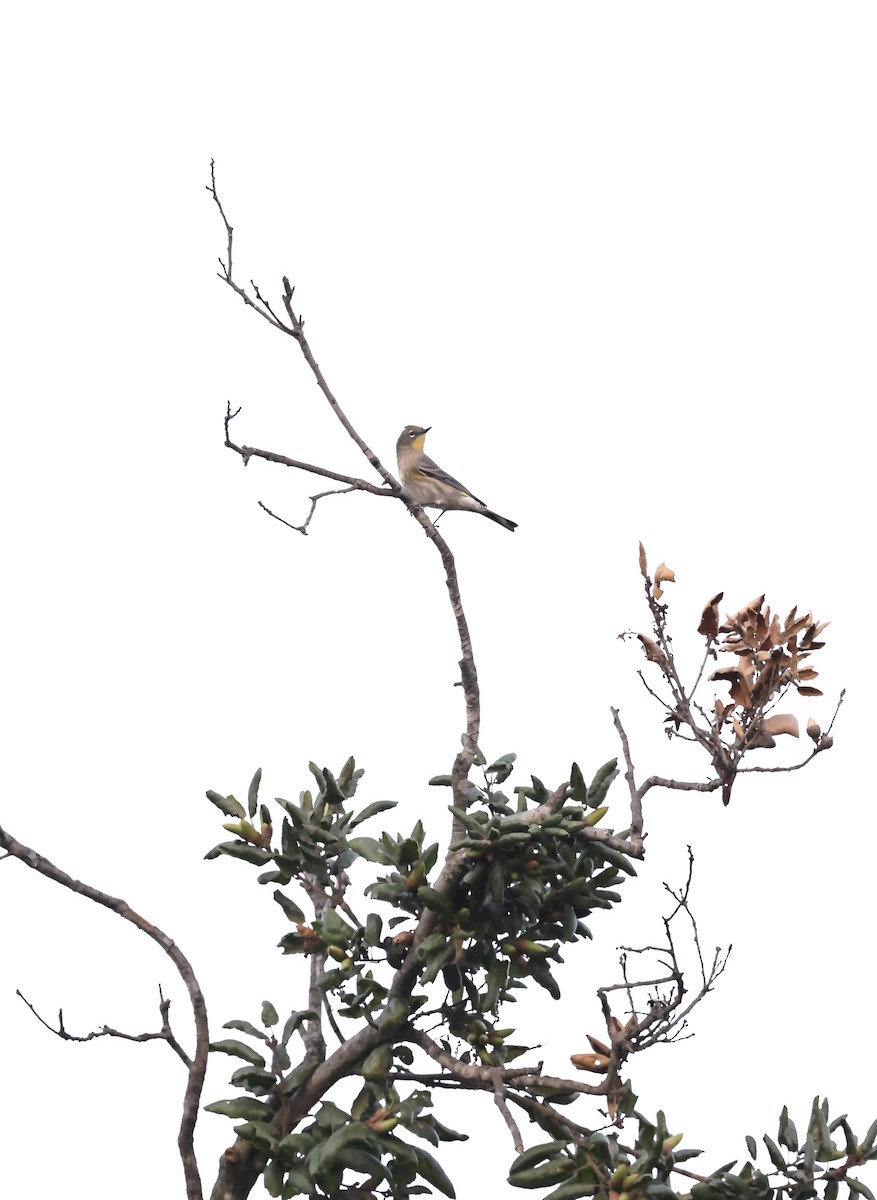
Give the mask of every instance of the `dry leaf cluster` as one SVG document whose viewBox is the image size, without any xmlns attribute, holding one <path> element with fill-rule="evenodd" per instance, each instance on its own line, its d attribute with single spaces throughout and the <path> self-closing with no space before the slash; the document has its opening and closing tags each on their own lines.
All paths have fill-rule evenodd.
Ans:
<svg viewBox="0 0 877 1200">
<path fill-rule="evenodd" d="M 808 719 L 807 733 L 814 745 L 807 759 L 790 767 L 741 767 L 742 758 L 749 750 L 775 748 L 777 735 L 799 736 L 799 722 L 793 713 L 773 711 L 778 701 L 791 689 L 805 697 L 819 697 L 823 693 L 811 683 L 819 675 L 809 660 L 825 644 L 820 638 L 828 623 L 815 620 L 810 612 L 800 616 L 796 605 L 783 620 L 767 604 L 763 593 L 723 620 L 719 608 L 724 593 L 715 594 L 703 609 L 698 631 L 706 640 L 704 659 L 693 686 L 685 687 L 680 676 L 667 627 L 668 604 L 661 602 L 665 583 L 675 582 L 675 573 L 662 562 L 651 578 L 644 549 L 641 544 L 639 562 L 652 619 L 654 636 L 636 634 L 648 662 L 658 666 L 669 689 L 670 697 L 659 695 L 640 674 L 650 693 L 665 706 L 667 734 L 696 742 L 709 752 L 715 774 L 714 785 L 722 788 L 724 803 L 728 802 L 733 781 L 741 770 L 796 770 L 817 753 L 832 746 L 831 729 L 824 733 L 818 723 Z M 708 709 L 694 699 L 709 660 L 719 663 L 708 681 L 729 684 L 730 692 L 728 700 L 716 696 Z M 723 665 L 723 655 L 733 655 L 737 661 Z"/>
</svg>

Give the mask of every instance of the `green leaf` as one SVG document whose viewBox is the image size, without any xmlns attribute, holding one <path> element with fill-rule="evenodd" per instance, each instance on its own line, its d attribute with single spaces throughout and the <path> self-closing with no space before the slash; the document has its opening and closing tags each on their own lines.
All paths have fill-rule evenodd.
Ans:
<svg viewBox="0 0 877 1200">
<path fill-rule="evenodd" d="M 439 787 L 452 786 L 453 781 L 451 775 L 447 774 L 439 774 L 430 778 L 428 782 L 428 786 Z"/>
<path fill-rule="evenodd" d="M 262 1003 L 261 1018 L 262 1023 L 267 1029 L 279 1023 L 279 1017 L 275 1008 L 271 1002 L 266 1000 Z"/>
<path fill-rule="evenodd" d="M 257 768 L 249 786 L 248 793 L 248 813 L 251 819 L 254 817 L 258 803 L 258 796 L 262 773 L 261 768 Z"/>
<path fill-rule="evenodd" d="M 327 804 L 339 806 L 344 803 L 345 797 L 334 776 L 328 768 L 323 768 L 323 773 L 325 780 L 324 795 Z"/>
<path fill-rule="evenodd" d="M 371 803 L 355 814 L 350 822 L 349 827 L 353 828 L 380 812 L 398 806 L 396 801 L 379 800 Z"/>
<path fill-rule="evenodd" d="M 279 870 L 269 870 L 258 876 L 257 881 L 259 884 L 264 885 L 271 883 L 279 883 L 286 886 L 290 881 L 290 874 L 285 871 Z"/>
<path fill-rule="evenodd" d="M 285 1095 L 289 1095 L 300 1087 L 310 1076 L 316 1070 L 318 1063 L 316 1059 L 305 1059 L 292 1070 L 289 1075 L 285 1076 L 280 1085 L 280 1091 Z"/>
<path fill-rule="evenodd" d="M 445 1125 L 434 1116 L 430 1115 L 426 1119 L 434 1128 L 438 1136 L 440 1141 L 461 1141 L 469 1139 L 469 1134 L 460 1132 L 450 1128 Z"/>
<path fill-rule="evenodd" d="M 704 1152 L 700 1149 L 687 1147 L 683 1148 L 680 1148 L 673 1151 L 673 1157 L 674 1163 L 680 1163 L 689 1159 L 701 1156 Z"/>
<path fill-rule="evenodd" d="M 335 1161 L 345 1167 L 373 1178 L 382 1178 L 387 1181 L 391 1178 L 389 1170 L 376 1154 L 371 1154 L 355 1146 L 344 1146 L 334 1156 Z M 358 1195 L 355 1191 L 349 1194 Z"/>
<path fill-rule="evenodd" d="M 216 1042 L 209 1043 L 209 1051 L 222 1053 L 241 1058 L 255 1066 L 262 1067 L 266 1066 L 265 1058 L 246 1044 L 234 1039 L 227 1039 Z"/>
<path fill-rule="evenodd" d="M 411 1146 L 417 1165 L 418 1174 L 451 1200 L 455 1200 L 456 1193 L 448 1176 L 434 1157 L 419 1147 Z"/>
<path fill-rule="evenodd" d="M 347 847 L 360 857 L 371 862 L 388 864 L 388 859 L 386 853 L 381 845 L 376 839 L 365 836 L 347 838 L 346 843 Z"/>
<path fill-rule="evenodd" d="M 784 1106 L 781 1114 L 779 1123 L 778 1140 L 780 1145 L 784 1146 L 793 1153 L 797 1153 L 798 1149 L 798 1135 L 794 1122 L 789 1118 L 787 1106 Z"/>
<path fill-rule="evenodd" d="M 297 933 L 290 933 L 283 936 L 277 944 L 282 950 L 284 954 L 298 954 L 305 953 L 311 944 L 306 942 L 303 936 Z"/>
<path fill-rule="evenodd" d="M 355 793 L 359 780 L 364 773 L 364 768 L 356 769 L 354 756 L 350 756 L 343 766 L 338 778 L 338 783 L 346 798 L 350 799 Z"/>
<path fill-rule="evenodd" d="M 576 803 L 584 805 L 587 803 L 587 788 L 580 768 L 578 764 L 573 762 L 570 772 L 570 796 Z"/>
<path fill-rule="evenodd" d="M 332 1101 L 322 1101 L 316 1116 L 316 1122 L 319 1128 L 330 1133 L 349 1124 L 351 1120 L 350 1114 L 341 1109 Z"/>
<path fill-rule="evenodd" d="M 528 965 L 527 973 L 545 990 L 556 1000 L 560 998 L 561 991 L 548 966 L 544 960 L 530 959 Z"/>
<path fill-rule="evenodd" d="M 875 1200 L 874 1194 L 869 1187 L 859 1180 L 848 1176 L 846 1180 L 852 1195 L 853 1193 L 864 1196 L 866 1200 Z"/>
<path fill-rule="evenodd" d="M 206 793 L 207 798 L 227 816 L 231 817 L 244 818 L 246 814 L 242 805 L 232 796 L 225 797 L 214 791 L 208 790 Z"/>
<path fill-rule="evenodd" d="M 379 1144 L 376 1136 L 367 1126 L 360 1122 L 351 1120 L 335 1129 L 321 1147 L 322 1152 L 327 1164 L 344 1147 L 357 1144 L 362 1144 L 372 1148 L 377 1148 Z"/>
<path fill-rule="evenodd" d="M 250 1023 L 246 1021 L 234 1019 L 223 1024 L 222 1028 L 227 1029 L 234 1029 L 245 1033 L 256 1038 L 261 1042 L 264 1042 L 265 1035 L 263 1030 L 260 1030 Z"/>
<path fill-rule="evenodd" d="M 272 1091 L 276 1082 L 275 1075 L 266 1069 L 246 1065 L 235 1070 L 230 1079 L 231 1084 L 236 1087 L 241 1087 L 257 1095 L 267 1095 Z"/>
<path fill-rule="evenodd" d="M 315 1019 L 316 1015 L 313 1010 L 300 1010 L 292 1012 L 285 1023 L 280 1041 L 281 1045 L 286 1046 L 293 1033 L 297 1031 L 304 1021 Z"/>
<path fill-rule="evenodd" d="M 313 1148 L 315 1140 L 311 1134 L 302 1132 L 293 1132 L 285 1136 L 278 1144 L 278 1151 L 285 1154 L 292 1159 L 299 1155 L 305 1155 Z"/>
<path fill-rule="evenodd" d="M 263 1172 L 263 1180 L 265 1188 L 270 1196 L 276 1198 L 281 1196 L 286 1172 L 282 1160 L 278 1157 L 273 1157 Z"/>
<path fill-rule="evenodd" d="M 324 971 L 315 981 L 317 987 L 325 991 L 331 990 L 340 985 L 344 980 L 346 976 L 346 972 L 339 968 L 335 968 Z"/>
<path fill-rule="evenodd" d="M 276 889 L 273 894 L 274 900 L 279 904 L 290 921 L 297 923 L 305 923 L 305 915 L 302 909 L 291 900 L 280 889 Z"/>
<path fill-rule="evenodd" d="M 594 808 L 598 807 L 610 784 L 617 774 L 617 758 L 614 758 L 602 766 L 596 773 L 588 789 L 587 800 L 588 805 Z"/>
<path fill-rule="evenodd" d="M 284 1200 L 291 1200 L 295 1197 L 313 1195 L 313 1184 L 310 1174 L 305 1167 L 293 1166 L 288 1169 L 286 1186 L 284 1187 L 283 1196 Z"/>
<path fill-rule="evenodd" d="M 563 1139 L 539 1144 L 529 1148 L 518 1155 L 511 1165 L 509 1173 L 511 1175 L 534 1166 L 548 1158 L 554 1157 L 566 1148 L 569 1143 L 569 1139 Z"/>
<path fill-rule="evenodd" d="M 787 1167 L 787 1162 L 776 1143 L 765 1133 L 763 1140 L 773 1165 L 779 1170 L 784 1172 Z"/>
<path fill-rule="evenodd" d="M 543 1200 L 576 1200 L 593 1195 L 599 1190 L 593 1172 L 589 1170 L 577 1172 L 576 1177 L 562 1184 L 546 1196 Z M 654 1195 L 651 1184 L 646 1189 L 645 1194 L 649 1196 Z M 676 1195 L 668 1188 L 664 1188 L 672 1196 Z"/>
<path fill-rule="evenodd" d="M 487 774 L 494 776 L 493 785 L 504 783 L 512 773 L 514 763 L 517 757 L 515 753 L 508 753 L 499 757 L 485 769 Z M 490 798 L 495 799 L 495 795 Z"/>
<path fill-rule="evenodd" d="M 457 909 L 457 905 L 444 893 L 438 891 L 427 885 L 423 885 L 417 888 L 417 897 L 427 909 L 448 917 L 453 916 Z"/>
<path fill-rule="evenodd" d="M 270 1121 L 273 1114 L 267 1104 L 247 1097 L 240 1097 L 235 1099 L 218 1101 L 205 1106 L 204 1111 L 226 1116 L 235 1119 L 244 1119 L 250 1121 Z"/>
<path fill-rule="evenodd" d="M 566 1155 L 558 1155 L 536 1166 L 515 1172 L 509 1175 L 508 1181 L 511 1186 L 528 1189 L 543 1187 L 568 1180 L 575 1171 L 575 1161 Z"/>
<path fill-rule="evenodd" d="M 263 849 L 240 841 L 235 842 L 223 843 L 216 848 L 220 853 L 243 860 L 253 865 L 262 866 L 273 861 L 273 854 Z"/>
<path fill-rule="evenodd" d="M 277 1145 L 277 1133 L 275 1128 L 266 1121 L 252 1121 L 242 1125 L 236 1126 L 234 1130 L 235 1134 L 242 1139 L 250 1141 L 273 1152 Z"/>
<path fill-rule="evenodd" d="M 323 915 L 321 923 L 321 935 L 324 940 L 331 945 L 338 945 L 346 948 L 355 940 L 357 931 L 339 916 L 335 908 L 327 907 Z"/>
<path fill-rule="evenodd" d="M 843 1116 L 833 1121 L 830 1127 L 832 1131 L 837 1128 L 841 1128 L 844 1134 L 845 1140 L 845 1151 L 848 1156 L 853 1155 L 856 1151 L 858 1147 L 857 1139 L 850 1126 L 845 1116 Z"/>
<path fill-rule="evenodd" d="M 594 843 L 592 847 L 593 852 L 602 857 L 605 861 L 610 863 L 631 876 L 637 876 L 636 869 L 626 856 L 612 848 L 600 843 Z"/>
</svg>

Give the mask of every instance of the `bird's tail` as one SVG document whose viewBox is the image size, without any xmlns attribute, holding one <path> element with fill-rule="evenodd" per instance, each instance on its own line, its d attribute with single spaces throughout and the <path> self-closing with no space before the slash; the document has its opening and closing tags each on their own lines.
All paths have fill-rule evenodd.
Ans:
<svg viewBox="0 0 877 1200">
<path fill-rule="evenodd" d="M 485 507 L 478 510 L 484 515 L 493 521 L 499 524 L 510 531 L 514 531 L 517 527 L 516 523 L 490 510 Z"/>
</svg>

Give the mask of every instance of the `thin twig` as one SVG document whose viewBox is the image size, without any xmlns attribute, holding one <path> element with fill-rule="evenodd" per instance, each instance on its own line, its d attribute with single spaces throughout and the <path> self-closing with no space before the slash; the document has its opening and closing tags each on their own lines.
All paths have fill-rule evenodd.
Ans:
<svg viewBox="0 0 877 1200">
<path fill-rule="evenodd" d="M 162 1029 L 157 1032 L 146 1032 L 134 1035 L 123 1032 L 106 1025 L 85 1035 L 73 1035 L 64 1027 L 63 1010 L 59 1010 L 57 1030 L 45 1020 L 20 990 L 16 988 L 16 993 L 40 1023 L 51 1032 L 63 1040 L 83 1043 L 105 1036 L 113 1037 L 135 1042 L 144 1042 L 154 1040 L 164 1040 L 189 1069 L 192 1065 L 189 1057 L 174 1037 L 169 1022 L 169 1010 L 171 1001 L 163 997 L 159 988 Z"/>
<path fill-rule="evenodd" d="M 320 499 L 333 494 L 344 494 L 356 489 L 350 487 L 342 489 L 334 489 L 310 496 L 311 505 L 308 514 L 303 524 L 299 526 L 293 524 L 277 514 L 260 500 L 258 504 L 266 513 L 291 529 L 307 536 L 307 528 L 314 514 L 317 503 Z"/>
<path fill-rule="evenodd" d="M 326 993 L 324 991 L 323 996 L 323 1007 L 328 1019 L 329 1023 L 339 1042 L 344 1044 L 347 1040 L 343 1035 L 337 1023 Z"/>
</svg>

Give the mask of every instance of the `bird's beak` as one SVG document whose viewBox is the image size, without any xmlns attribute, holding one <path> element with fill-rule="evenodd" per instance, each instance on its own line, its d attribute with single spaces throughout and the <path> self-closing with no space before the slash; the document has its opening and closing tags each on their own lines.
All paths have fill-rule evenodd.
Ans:
<svg viewBox="0 0 877 1200">
<path fill-rule="evenodd" d="M 423 435 L 424 434 L 430 431 L 432 427 L 426 427 L 421 431 Z"/>
</svg>

